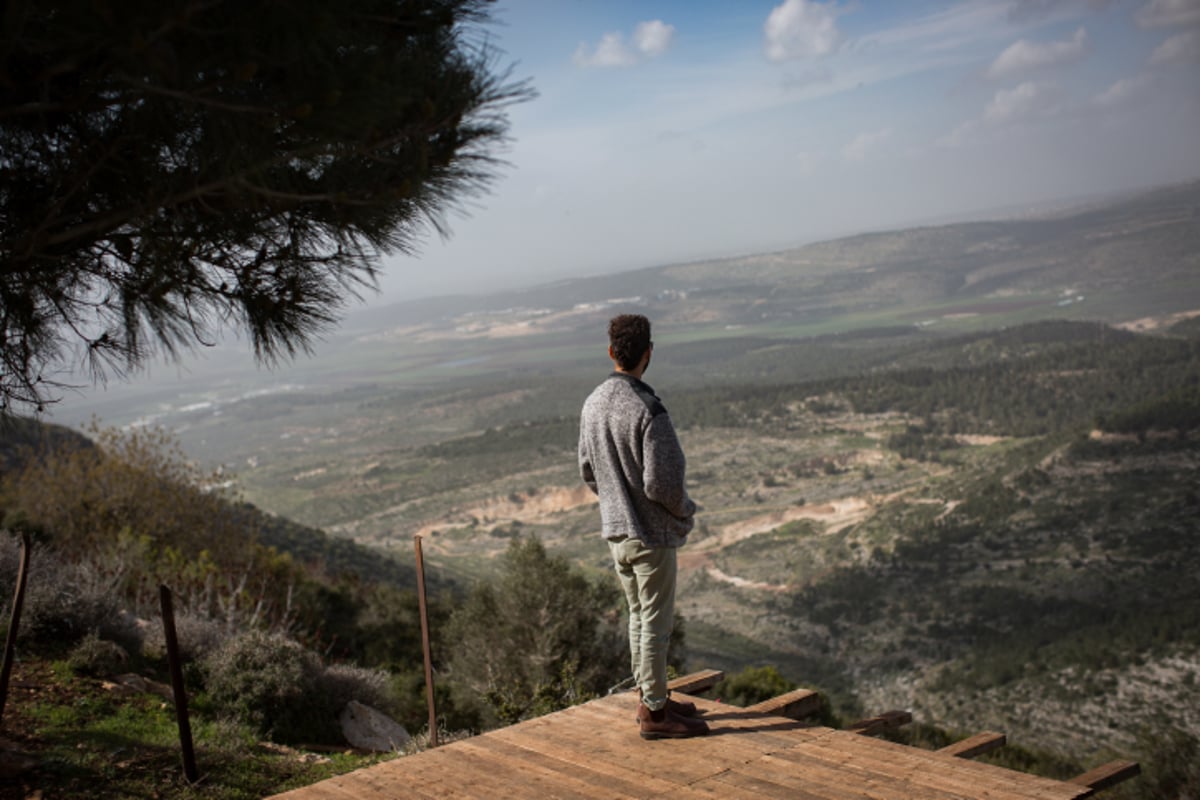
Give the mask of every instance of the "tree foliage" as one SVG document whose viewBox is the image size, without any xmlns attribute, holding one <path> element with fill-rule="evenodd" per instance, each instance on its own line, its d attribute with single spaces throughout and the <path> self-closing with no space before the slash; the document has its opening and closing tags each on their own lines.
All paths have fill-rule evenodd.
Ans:
<svg viewBox="0 0 1200 800">
<path fill-rule="evenodd" d="M 772 665 L 757 667 L 747 667 L 738 673 L 724 679 L 713 687 L 712 694 L 723 702 L 742 707 L 750 706 L 773 698 L 795 689 L 797 685 L 780 674 L 776 667 Z"/>
<path fill-rule="evenodd" d="M 557 710 L 592 698 L 620 679 L 628 665 L 628 651 L 620 621 L 620 600 L 613 582 L 593 581 L 560 556 L 550 556 L 538 539 L 514 539 L 506 552 L 498 581 L 478 584 L 451 618 L 449 632 L 451 677 L 482 698 L 499 721 L 507 723 Z"/>
<path fill-rule="evenodd" d="M 381 254 L 413 252 L 427 230 L 446 233 L 446 214 L 485 188 L 497 172 L 496 150 L 507 134 L 506 106 L 532 94 L 524 83 L 511 81 L 480 26 L 489 21 L 487 0 L 356 0 L 338 5 L 316 0 L 284 2 L 16 0 L 0 20 L 0 410 L 46 402 L 72 366 L 87 365 L 96 380 L 135 369 L 151 356 L 209 343 L 226 327 L 247 332 L 256 355 L 268 362 L 306 350 L 348 299 L 375 282 Z"/>
</svg>

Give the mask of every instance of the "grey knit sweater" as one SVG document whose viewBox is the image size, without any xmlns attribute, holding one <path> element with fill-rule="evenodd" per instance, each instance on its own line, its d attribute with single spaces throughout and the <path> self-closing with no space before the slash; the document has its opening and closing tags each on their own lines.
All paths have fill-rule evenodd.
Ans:
<svg viewBox="0 0 1200 800">
<path fill-rule="evenodd" d="M 667 411 L 649 385 L 629 375 L 614 371 L 586 400 L 582 411 L 579 442 L 579 463 L 583 481 L 599 496 L 603 535 L 607 540 L 638 536 L 648 547 L 677 547 L 683 544 L 694 523 L 695 504 L 688 496 L 685 486 L 685 458 Z"/>
</svg>

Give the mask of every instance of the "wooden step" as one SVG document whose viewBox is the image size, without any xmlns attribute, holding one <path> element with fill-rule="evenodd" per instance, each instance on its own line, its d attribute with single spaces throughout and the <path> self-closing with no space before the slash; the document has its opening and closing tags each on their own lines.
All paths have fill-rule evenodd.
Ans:
<svg viewBox="0 0 1200 800">
<path fill-rule="evenodd" d="M 725 678 L 721 670 L 702 670 L 668 681 L 668 690 L 688 694 L 693 694 L 707 690 Z"/>
<path fill-rule="evenodd" d="M 845 730 L 850 732 L 868 736 L 875 735 L 889 729 L 893 729 L 912 722 L 912 715 L 909 711 L 891 710 L 877 716 L 861 720 L 846 727 Z"/>
<path fill-rule="evenodd" d="M 1122 760 L 1116 760 L 1100 766 L 1070 780 L 1071 783 L 1088 787 L 1092 790 L 1086 797 L 1136 776 L 1140 774 L 1140 767 L 1137 762 Z"/>
<path fill-rule="evenodd" d="M 962 758 L 971 758 L 998 749 L 1006 744 L 1006 735 L 1001 733 L 986 731 L 937 750 L 938 752 Z"/>
<path fill-rule="evenodd" d="M 768 715 L 781 716 L 797 720 L 816 714 L 821 708 L 821 698 L 818 692 L 805 689 L 797 689 L 748 707 L 746 711 Z"/>
</svg>

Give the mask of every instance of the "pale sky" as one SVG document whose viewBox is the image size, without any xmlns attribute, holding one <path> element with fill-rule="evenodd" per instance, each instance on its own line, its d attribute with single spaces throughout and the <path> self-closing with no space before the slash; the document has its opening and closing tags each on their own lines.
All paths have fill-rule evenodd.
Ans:
<svg viewBox="0 0 1200 800">
<path fill-rule="evenodd" d="M 1200 0 L 963 0 L 959 2 L 691 0 L 511 0 L 499 3 L 489 34 L 540 96 L 510 110 L 512 142 L 503 156 L 511 165 L 489 195 L 475 202 L 470 218 L 452 218 L 449 244 L 431 237 L 419 258 L 389 258 L 378 304 L 435 293 L 474 292 L 717 256 L 776 250 L 826 238 L 1200 177 Z"/>
</svg>

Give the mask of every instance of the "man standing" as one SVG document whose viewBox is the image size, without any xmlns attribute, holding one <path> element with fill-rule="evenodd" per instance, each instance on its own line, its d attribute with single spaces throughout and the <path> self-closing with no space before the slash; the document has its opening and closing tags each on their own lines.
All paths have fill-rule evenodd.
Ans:
<svg viewBox="0 0 1200 800">
<path fill-rule="evenodd" d="M 589 396 L 582 409 L 578 459 L 583 480 L 599 497 L 603 536 L 608 542 L 629 609 L 629 637 L 632 670 L 642 697 L 637 716 L 643 739 L 691 737 L 708 733 L 708 725 L 694 718 L 695 704 L 669 701 L 667 686 L 667 654 L 673 625 L 677 550 L 693 527 L 695 507 L 685 488 L 685 459 L 667 411 L 649 385 L 640 380 L 650 362 L 653 346 L 649 319 L 641 315 L 619 315 L 609 322 L 609 354 L 615 369 Z"/>
</svg>

